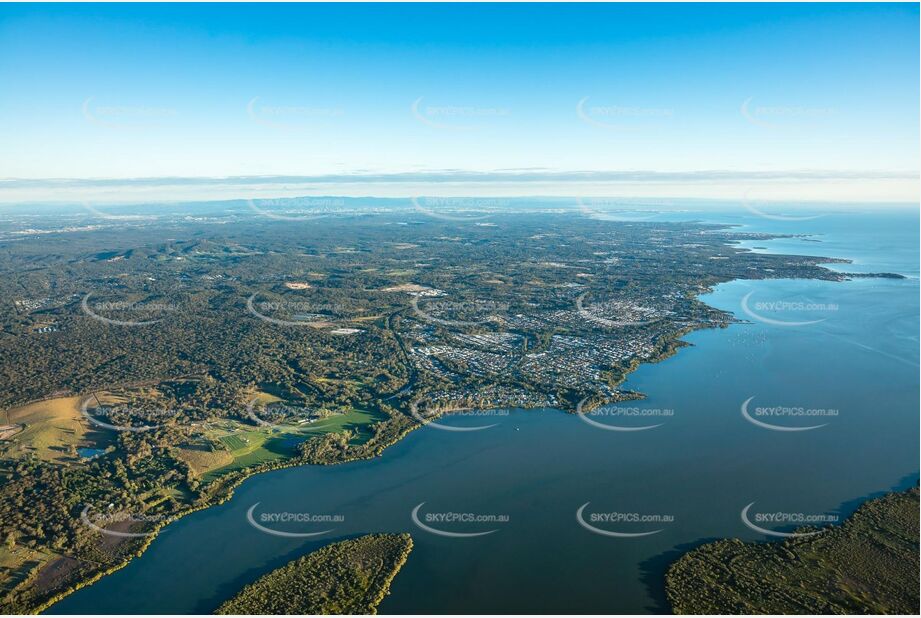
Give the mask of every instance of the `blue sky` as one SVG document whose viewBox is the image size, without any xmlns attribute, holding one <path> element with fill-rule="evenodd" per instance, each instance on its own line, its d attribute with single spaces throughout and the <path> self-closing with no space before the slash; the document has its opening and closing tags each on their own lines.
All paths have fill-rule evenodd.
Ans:
<svg viewBox="0 0 921 618">
<path fill-rule="evenodd" d="M 818 198 L 860 190 L 866 199 L 918 199 L 919 10 L 912 4 L 719 5 L 212 5 L 203 5 L 1 5 L 0 14 L 0 178 L 111 178 L 429 173 L 460 170 L 502 175 L 507 170 L 567 172 L 650 172 L 645 192 L 698 195 L 714 170 L 739 174 L 738 187 L 750 181 L 750 172 L 836 173 L 839 180 L 795 184 L 793 197 Z M 700 180 L 662 188 L 654 173 L 700 172 Z"/>
</svg>

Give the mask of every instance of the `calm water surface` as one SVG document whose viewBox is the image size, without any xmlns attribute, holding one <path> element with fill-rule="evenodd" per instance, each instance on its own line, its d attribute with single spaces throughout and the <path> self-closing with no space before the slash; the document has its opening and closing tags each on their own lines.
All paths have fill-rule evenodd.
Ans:
<svg viewBox="0 0 921 618">
<path fill-rule="evenodd" d="M 683 549 L 716 537 L 767 540 L 741 523 L 740 509 L 755 501 L 754 511 L 847 516 L 860 498 L 916 482 L 918 470 L 919 399 L 918 214 L 830 214 L 808 221 L 779 221 L 737 214 L 707 218 L 741 224 L 746 231 L 817 234 L 812 242 L 797 239 L 744 243 L 778 252 L 855 258 L 856 263 L 835 268 L 858 272 L 895 271 L 909 276 L 904 280 L 861 279 L 842 283 L 807 281 L 736 281 L 719 286 L 703 300 L 751 322 L 719 330 L 699 331 L 684 338 L 692 346 L 660 364 L 642 366 L 625 385 L 650 395 L 634 407 L 674 410 L 654 429 L 632 433 L 602 430 L 555 410 L 519 411 L 491 419 L 494 429 L 463 433 L 421 428 L 373 461 L 277 471 L 248 479 L 227 504 L 193 514 L 167 527 L 144 554 L 122 570 L 54 605 L 53 613 L 208 613 L 243 585 L 303 553 L 335 540 L 374 531 L 411 531 L 416 547 L 381 607 L 381 613 L 579 612 L 620 613 L 667 611 L 662 594 L 663 569 Z M 256 503 L 255 514 L 289 512 L 342 515 L 344 522 L 274 524 L 275 529 L 298 532 L 334 530 L 310 540 L 283 538 L 260 532 L 247 523 L 247 511 Z M 820 419 L 797 417 L 764 419 L 785 426 L 824 424 L 820 429 L 798 432 L 769 431 L 743 419 L 740 405 L 753 396 L 750 410 L 763 406 L 835 410 L 838 414 Z M 470 513 L 508 516 L 508 523 L 429 524 L 455 533 L 498 530 L 486 536 L 450 539 L 421 530 L 411 521 L 411 510 L 424 501 L 419 513 Z M 575 511 L 589 501 L 587 512 L 668 516 L 672 521 L 593 524 L 614 532 L 661 532 L 644 537 L 618 538 L 594 534 L 578 524 Z M 774 322 L 813 322 L 799 327 L 755 320 L 742 311 L 741 302 L 748 294 L 748 306 Z M 650 424 L 649 418 L 598 418 L 599 422 Z M 482 425 L 483 418 L 451 418 L 444 423 Z M 786 303 L 783 311 L 767 309 L 778 301 Z"/>
</svg>

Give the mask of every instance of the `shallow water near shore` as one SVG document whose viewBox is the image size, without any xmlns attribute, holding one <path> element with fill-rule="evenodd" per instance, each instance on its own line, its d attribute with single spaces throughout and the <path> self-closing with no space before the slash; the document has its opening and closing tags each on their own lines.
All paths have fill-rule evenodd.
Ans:
<svg viewBox="0 0 921 618">
<path fill-rule="evenodd" d="M 304 553 L 340 538 L 372 532 L 411 532 L 416 545 L 379 613 L 642 613 L 668 611 L 661 586 L 665 567 L 683 549 L 717 537 L 770 540 L 744 525 L 739 512 L 753 501 L 761 513 L 825 514 L 842 519 L 857 506 L 857 499 L 915 483 L 918 471 L 918 213 L 879 213 L 831 214 L 808 221 L 775 221 L 747 214 L 723 220 L 744 225 L 743 231 L 822 234 L 818 242 L 790 239 L 744 243 L 774 252 L 856 258 L 856 265 L 833 265 L 845 272 L 899 272 L 909 279 L 857 279 L 845 282 L 796 280 L 736 281 L 720 285 L 702 300 L 750 322 L 690 334 L 678 354 L 657 364 L 640 366 L 624 386 L 648 394 L 646 401 L 630 402 L 635 418 L 598 418 L 598 422 L 659 426 L 650 430 L 627 432 L 603 430 L 557 410 L 514 410 L 505 417 L 445 417 L 444 425 L 497 424 L 489 429 L 464 433 L 421 427 L 373 461 L 280 470 L 249 478 L 226 504 L 194 513 L 166 527 L 143 555 L 121 570 L 55 604 L 48 613 L 209 613 L 246 583 Z M 304 513 L 341 516 L 343 521 L 272 523 L 259 514 Z M 757 407 L 836 411 L 829 416 L 755 416 Z M 332 532 L 311 538 L 285 538 L 259 531 L 246 517 L 253 506 L 254 517 L 264 526 L 289 532 Z M 450 523 L 425 514 L 503 515 L 508 521 Z M 476 537 L 444 537 L 419 528 L 410 515 L 419 504 L 421 523 L 439 529 L 464 533 L 496 531 Z M 603 530 L 648 536 L 615 537 L 592 533 L 577 521 L 576 512 L 587 502 L 584 520 Z M 741 411 L 746 400 L 750 417 L 783 427 L 822 426 L 808 431 L 775 431 L 748 421 Z M 647 522 L 590 520 L 589 513 L 647 516 Z M 793 527 L 762 522 L 775 531 Z"/>
</svg>

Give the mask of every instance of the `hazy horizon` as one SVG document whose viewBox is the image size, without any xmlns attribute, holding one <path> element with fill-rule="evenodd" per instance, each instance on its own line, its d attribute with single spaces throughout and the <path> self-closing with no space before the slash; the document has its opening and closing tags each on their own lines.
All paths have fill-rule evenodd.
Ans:
<svg viewBox="0 0 921 618">
<path fill-rule="evenodd" d="M 13 204 L 79 202 L 135 204 L 154 202 L 195 202 L 219 200 L 306 197 L 394 198 L 408 199 L 413 197 L 594 198 L 653 200 L 800 202 L 812 204 L 833 203 L 843 206 L 865 204 L 918 204 L 918 178 L 905 174 L 884 174 L 849 175 L 834 172 L 802 173 L 736 173 L 711 170 L 691 173 L 619 172 L 609 173 L 597 172 L 498 174 L 452 171 L 430 174 L 307 176 L 166 177 L 162 178 L 0 179 L 0 204 Z"/>
<path fill-rule="evenodd" d="M 254 6 L 156 5 L 88 5 L 78 6 L 2 5 L 0 16 L 0 135 L 6 146 L 0 157 L 0 202 L 20 202 L 68 199 L 188 199 L 199 194 L 186 185 L 206 179 L 292 177 L 322 193 L 362 195 L 558 194 L 739 199 L 754 189 L 775 200 L 916 202 L 919 198 L 919 76 L 918 48 L 917 4 L 532 5 L 410 5 L 396 13 L 383 6 L 275 5 L 270 12 Z M 108 178 L 105 189 L 88 185 Z"/>
</svg>

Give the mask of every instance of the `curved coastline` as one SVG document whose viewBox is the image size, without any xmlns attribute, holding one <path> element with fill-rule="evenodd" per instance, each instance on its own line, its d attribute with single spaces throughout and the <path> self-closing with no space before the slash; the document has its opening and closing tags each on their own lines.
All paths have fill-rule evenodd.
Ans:
<svg viewBox="0 0 921 618">
<path fill-rule="evenodd" d="M 242 470 L 239 475 L 221 488 L 221 493 L 207 503 L 193 506 L 162 520 L 157 521 L 138 549 L 118 564 L 94 574 L 47 599 L 28 612 L 32 614 L 41 614 L 66 597 L 99 581 L 107 575 L 114 573 L 129 565 L 133 558 L 140 557 L 157 538 L 161 530 L 170 524 L 196 512 L 224 504 L 233 498 L 235 490 L 247 480 L 273 471 L 312 465 L 321 466 L 333 466 L 358 461 L 365 461 L 381 456 L 386 449 L 402 440 L 410 433 L 423 427 L 423 424 L 416 423 L 406 428 L 400 434 L 381 444 L 370 454 L 348 456 L 336 462 L 306 462 L 296 458 L 281 460 L 272 464 L 268 469 L 258 469 Z M 655 364 L 673 356 L 683 347 L 691 344 L 682 341 L 683 337 L 695 331 L 713 328 L 709 326 L 702 326 L 698 328 L 689 327 L 678 331 L 668 342 L 663 353 L 654 359 L 646 361 L 632 360 L 618 384 L 622 384 L 639 366 L 646 364 Z M 588 412 L 604 404 L 604 402 L 589 402 L 584 409 Z M 445 411 L 431 417 L 433 420 L 451 413 Z M 559 410 L 568 414 L 575 414 L 575 410 Z M 637 399 L 645 398 L 645 394 L 637 393 Z M 541 405 L 532 409 L 544 409 Z M 709 292 L 709 288 L 701 294 Z"/>
<path fill-rule="evenodd" d="M 309 465 L 333 465 L 371 459 L 382 455 L 384 450 L 400 441 L 411 432 L 423 426 L 417 422 L 400 429 L 398 434 L 379 444 L 371 452 L 348 455 L 339 460 L 328 462 L 303 460 L 299 456 L 274 462 L 267 466 L 240 471 L 233 478 L 228 480 L 208 502 L 190 507 L 156 523 L 153 529 L 136 551 L 130 554 L 120 563 L 97 573 L 48 598 L 30 611 L 35 614 L 45 612 L 58 602 L 77 591 L 98 582 L 102 578 L 127 566 L 133 558 L 141 556 L 158 536 L 164 527 L 192 513 L 225 503 L 233 497 L 236 489 L 245 481 L 266 472 Z M 682 347 L 693 345 L 682 339 L 692 332 L 726 327 L 733 323 L 745 322 L 728 313 L 730 317 L 725 323 L 717 325 L 704 324 L 685 327 L 670 334 L 659 355 L 654 358 L 643 361 L 633 358 L 616 385 L 622 385 L 635 370 L 645 364 L 653 365 L 675 355 Z M 716 286 L 737 281 L 777 281 L 771 278 L 758 278 L 752 279 L 736 278 L 702 288 L 694 297 L 698 299 L 712 292 Z M 829 281 L 843 282 L 850 279 L 847 273 L 822 267 L 835 275 Z M 851 261 L 843 258 L 828 258 L 827 262 L 823 260 L 817 264 L 843 264 Z M 586 408 L 586 412 L 606 403 L 602 401 L 590 403 Z M 635 393 L 637 400 L 646 397 L 641 393 Z M 431 418 L 437 418 L 449 412 L 443 412 Z M 746 247 L 737 247 L 746 251 L 752 251 Z M 820 260 L 822 256 L 808 256 Z M 568 413 L 575 413 L 571 410 L 561 410 Z M 776 254 L 787 254 L 781 251 Z"/>
</svg>

